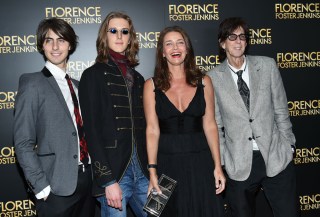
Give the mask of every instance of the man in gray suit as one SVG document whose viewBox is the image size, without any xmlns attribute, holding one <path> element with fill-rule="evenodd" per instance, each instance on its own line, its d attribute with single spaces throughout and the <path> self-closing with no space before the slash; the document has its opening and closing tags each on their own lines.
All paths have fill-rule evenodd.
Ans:
<svg viewBox="0 0 320 217">
<path fill-rule="evenodd" d="M 249 30 L 246 22 L 239 17 L 226 18 L 220 25 L 218 36 L 220 48 L 220 57 L 225 61 L 208 73 L 212 80 L 215 88 L 216 118 L 219 129 L 219 134 L 222 163 L 225 167 L 227 175 L 226 200 L 230 208 L 233 217 L 255 217 L 255 194 L 262 187 L 271 206 L 274 217 L 298 217 L 295 169 L 292 161 L 295 142 L 295 137 L 292 131 L 292 126 L 289 117 L 286 94 L 279 71 L 274 60 L 268 57 L 244 55 L 247 50 Z"/>
<path fill-rule="evenodd" d="M 23 74 L 20 78 L 18 92 L 15 105 L 14 128 L 14 140 L 15 150 L 19 163 L 22 168 L 29 187 L 34 193 L 36 197 L 36 207 L 38 216 L 67 217 L 89 217 L 94 216 L 94 201 L 91 195 L 91 189 L 92 181 L 91 177 L 90 160 L 87 150 L 82 124 L 80 109 L 77 100 L 77 92 L 78 82 L 66 76 L 67 59 L 77 48 L 77 37 L 71 26 L 61 19 L 51 18 L 40 22 L 37 32 L 37 48 L 47 62 L 41 72 Z"/>
</svg>

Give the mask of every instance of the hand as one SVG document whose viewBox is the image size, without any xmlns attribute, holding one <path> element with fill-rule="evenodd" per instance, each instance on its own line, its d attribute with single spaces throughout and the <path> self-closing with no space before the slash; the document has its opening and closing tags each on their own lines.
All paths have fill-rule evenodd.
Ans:
<svg viewBox="0 0 320 217">
<path fill-rule="evenodd" d="M 216 190 L 216 194 L 220 194 L 225 189 L 226 179 L 224 175 L 223 171 L 221 167 L 217 168 L 215 168 L 214 172 L 215 182 Z"/>
<path fill-rule="evenodd" d="M 156 190 L 158 194 L 162 194 L 162 193 L 159 187 L 158 182 L 158 176 L 156 175 L 151 175 L 150 173 L 150 180 L 148 188 L 148 195 L 150 194 L 152 189 L 155 189 Z"/>
<path fill-rule="evenodd" d="M 122 191 L 118 183 L 117 182 L 113 184 L 106 187 L 105 188 L 105 192 L 108 205 L 114 208 L 122 210 Z"/>
</svg>

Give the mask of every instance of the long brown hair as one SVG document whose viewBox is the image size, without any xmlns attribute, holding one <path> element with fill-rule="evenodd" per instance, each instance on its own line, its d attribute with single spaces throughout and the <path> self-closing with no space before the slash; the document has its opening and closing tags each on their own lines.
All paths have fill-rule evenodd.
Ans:
<svg viewBox="0 0 320 217">
<path fill-rule="evenodd" d="M 133 67 L 138 65 L 139 63 L 138 57 L 137 57 L 139 49 L 139 45 L 138 41 L 136 37 L 136 33 L 133 24 L 132 19 L 126 14 L 122 12 L 110 12 L 102 23 L 99 30 L 98 37 L 96 41 L 97 56 L 96 59 L 97 62 L 107 62 L 109 54 L 108 39 L 107 35 L 109 27 L 109 23 L 111 19 L 116 18 L 121 18 L 127 20 L 129 24 L 129 32 L 130 36 L 129 41 L 130 43 L 125 51 L 125 54 L 129 61 L 131 66 Z"/>
<path fill-rule="evenodd" d="M 200 70 L 196 66 L 195 62 L 194 51 L 190 39 L 185 30 L 178 26 L 171 26 L 167 27 L 161 31 L 157 44 L 156 57 L 156 64 L 154 74 L 154 79 L 155 87 L 164 91 L 167 91 L 170 87 L 171 73 L 169 70 L 167 60 L 163 56 L 163 48 L 164 38 L 167 33 L 172 32 L 177 32 L 181 34 L 186 44 L 186 48 L 187 52 L 184 62 L 184 68 L 186 75 L 186 83 L 192 86 L 196 86 L 197 82 L 204 76 Z"/>
</svg>

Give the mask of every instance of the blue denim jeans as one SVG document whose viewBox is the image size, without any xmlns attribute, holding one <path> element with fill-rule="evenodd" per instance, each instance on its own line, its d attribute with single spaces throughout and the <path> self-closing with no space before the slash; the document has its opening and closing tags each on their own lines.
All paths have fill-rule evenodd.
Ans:
<svg viewBox="0 0 320 217">
<path fill-rule="evenodd" d="M 127 217 L 127 213 L 126 206 L 128 203 L 137 217 L 147 217 L 147 212 L 143 211 L 143 207 L 146 202 L 147 198 L 147 192 L 149 181 L 144 175 L 140 167 L 135 150 L 134 151 L 133 156 L 126 170 L 122 179 L 119 184 L 122 191 L 123 196 L 122 205 L 122 210 L 116 209 L 112 207 L 108 206 L 107 201 L 105 195 L 97 198 L 101 205 L 101 217 Z"/>
</svg>

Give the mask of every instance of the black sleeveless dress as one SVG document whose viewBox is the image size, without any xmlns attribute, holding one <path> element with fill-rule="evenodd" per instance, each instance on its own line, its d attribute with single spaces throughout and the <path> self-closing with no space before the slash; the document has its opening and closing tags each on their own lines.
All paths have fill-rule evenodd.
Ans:
<svg viewBox="0 0 320 217">
<path fill-rule="evenodd" d="M 159 178 L 162 173 L 178 181 L 177 186 L 160 217 L 218 217 L 223 216 L 223 202 L 221 196 L 215 194 L 215 185 L 213 172 L 214 170 L 214 164 L 202 126 L 202 116 L 204 115 L 206 106 L 204 96 L 203 84 L 199 84 L 194 97 L 185 111 L 181 112 L 173 105 L 163 91 L 155 89 L 156 111 L 159 120 L 160 132 L 158 155 L 158 174 Z"/>
</svg>

